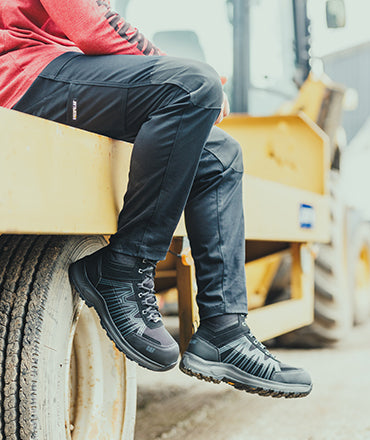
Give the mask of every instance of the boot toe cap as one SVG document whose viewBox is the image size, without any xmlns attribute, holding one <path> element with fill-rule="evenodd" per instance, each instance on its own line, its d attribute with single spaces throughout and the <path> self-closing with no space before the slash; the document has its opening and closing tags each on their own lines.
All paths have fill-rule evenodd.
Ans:
<svg viewBox="0 0 370 440">
<path fill-rule="evenodd" d="M 308 385 L 312 385 L 312 381 L 310 376 L 308 372 L 302 368 L 298 368 L 292 367 L 281 363 L 280 367 L 281 371 L 277 371 L 272 375 L 271 379 L 275 381 L 286 383 L 297 384 Z"/>
</svg>

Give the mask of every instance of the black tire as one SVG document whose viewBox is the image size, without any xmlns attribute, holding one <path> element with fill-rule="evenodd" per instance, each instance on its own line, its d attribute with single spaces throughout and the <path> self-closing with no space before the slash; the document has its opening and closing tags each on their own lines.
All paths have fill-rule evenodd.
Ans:
<svg viewBox="0 0 370 440">
<path fill-rule="evenodd" d="M 80 373 L 90 365 L 75 345 L 78 341 L 76 329 L 79 325 L 79 317 L 89 312 L 88 321 L 84 318 L 86 350 L 92 350 L 86 333 L 99 331 L 92 323 L 94 319 L 75 292 L 71 290 L 67 274 L 68 267 L 71 262 L 94 251 L 103 245 L 104 241 L 102 237 L 34 236 L 17 236 L 1 235 L 0 241 L 0 437 L 5 440 L 55 440 L 71 438 L 76 440 L 91 438 L 89 429 L 81 429 L 87 387 L 86 381 L 95 379 L 93 371 L 89 377 Z M 133 427 L 136 401 L 135 374 L 127 372 L 132 368 L 123 355 L 116 353 L 108 338 L 104 337 L 95 349 L 103 350 L 108 362 L 119 364 L 118 374 L 125 377 L 126 392 L 118 399 L 127 417 L 119 419 L 121 434 L 106 432 L 109 438 L 122 438 L 122 431 L 126 429 L 127 438 L 133 438 Z M 100 381 L 113 387 L 117 378 L 106 378 L 103 373 Z M 99 431 L 99 421 L 91 418 L 90 423 L 95 423 L 94 429 Z M 127 394 L 129 390 L 131 394 L 131 404 Z M 73 366 L 80 368 L 77 375 Z M 116 357 L 110 361 L 109 354 Z M 108 394 L 112 392 L 109 386 Z"/>
</svg>

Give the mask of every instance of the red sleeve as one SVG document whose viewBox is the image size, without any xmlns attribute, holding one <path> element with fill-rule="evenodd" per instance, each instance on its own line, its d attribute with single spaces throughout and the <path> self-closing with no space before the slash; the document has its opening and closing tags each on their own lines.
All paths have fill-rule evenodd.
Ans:
<svg viewBox="0 0 370 440">
<path fill-rule="evenodd" d="M 163 53 L 141 34 L 136 28 L 132 26 L 110 8 L 109 0 L 70 0 L 66 1 L 56 0 L 40 0 L 43 6 L 51 18 L 60 28 L 70 40 L 74 42 L 84 53 L 90 55 L 113 54 L 156 55 L 163 55 Z"/>
</svg>

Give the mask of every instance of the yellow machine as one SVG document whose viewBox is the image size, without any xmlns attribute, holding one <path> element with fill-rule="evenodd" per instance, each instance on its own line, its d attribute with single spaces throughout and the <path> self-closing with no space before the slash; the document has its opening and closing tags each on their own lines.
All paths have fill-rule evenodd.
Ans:
<svg viewBox="0 0 370 440">
<path fill-rule="evenodd" d="M 115 232 L 117 216 L 127 181 L 131 145 L 6 109 L 0 109 L 0 127 L 3 133 L 0 150 L 1 176 L 0 204 L 1 286 L 1 319 L 6 330 L 1 339 L 4 360 L 0 373 L 4 378 L 4 396 L 10 408 L 17 393 L 21 393 L 21 402 L 28 411 L 21 421 L 33 413 L 33 424 L 28 428 L 37 432 L 45 431 L 45 438 L 61 438 L 86 439 L 94 433 L 112 432 L 111 439 L 131 438 L 135 412 L 135 367 L 115 350 L 100 328 L 96 314 L 86 309 L 68 283 L 67 270 L 69 263 L 103 244 L 103 236 Z M 242 145 L 247 172 L 245 176 L 245 198 L 247 262 L 246 267 L 249 281 L 257 286 L 265 285 L 276 269 L 276 255 L 290 253 L 293 261 L 291 276 L 292 295 L 289 300 L 263 307 L 266 292 L 253 287 L 254 296 L 262 298 L 250 313 L 249 323 L 260 339 L 267 339 L 311 323 L 313 318 L 313 253 L 309 242 L 329 240 L 329 207 L 325 181 L 329 165 L 327 137 L 303 114 L 257 118 L 234 115 L 222 124 Z M 185 229 L 181 222 L 175 234 L 172 249 L 179 257 L 169 254 L 168 259 L 159 265 L 157 279 L 176 278 L 179 297 L 180 339 L 183 350 L 197 324 L 197 313 L 194 302 L 195 290 L 194 268 L 189 253 L 184 244 Z M 270 267 L 268 273 L 257 269 L 260 264 Z"/>
<path fill-rule="evenodd" d="M 0 313 L 0 434 L 8 438 L 51 440 L 83 440 L 92 439 L 129 440 L 133 438 L 136 406 L 136 366 L 118 352 L 102 330 L 96 313 L 85 307 L 68 282 L 67 269 L 71 262 L 94 251 L 106 243 L 106 237 L 115 232 L 117 219 L 128 178 L 131 145 L 0 107 Z M 237 139 L 242 146 L 245 170 L 244 195 L 247 290 L 250 309 L 248 323 L 259 339 L 266 340 L 309 325 L 314 321 L 315 285 L 315 265 L 316 243 L 333 243 L 333 210 L 329 175 L 335 150 L 335 136 L 343 94 L 340 87 L 309 77 L 295 100 L 291 100 L 271 116 L 252 117 L 244 114 L 243 99 L 248 93 L 247 42 L 251 41 L 247 21 L 251 10 L 245 7 L 250 2 L 235 0 L 212 0 L 215 14 L 218 7 L 233 7 L 233 14 L 228 10 L 234 31 L 234 70 L 232 98 L 235 113 L 223 121 L 221 127 Z M 181 219 L 166 260 L 158 264 L 156 284 L 162 292 L 172 288 L 178 295 L 179 332 L 182 351 L 198 324 L 195 272 L 184 224 Z M 360 293 L 368 286 L 370 255 L 360 241 L 353 268 Z M 295 37 L 297 53 L 296 67 L 302 78 L 308 65 L 308 56 L 298 56 L 306 37 L 307 23 Z M 305 1 L 296 0 L 293 17 L 291 1 L 288 12 L 281 19 L 294 21 L 297 30 L 299 19 L 306 19 Z M 289 295 L 270 295 L 280 280 L 284 289 L 289 285 Z M 325 306 L 333 300 L 328 291 L 322 302 Z M 130 1 L 118 1 L 124 14 Z M 253 8 L 261 7 L 263 13 L 266 2 L 253 2 Z M 277 6 L 268 1 L 268 10 Z M 282 282 L 281 269 L 284 262 L 285 266 Z M 145 7 L 154 7 L 150 0 Z"/>
</svg>

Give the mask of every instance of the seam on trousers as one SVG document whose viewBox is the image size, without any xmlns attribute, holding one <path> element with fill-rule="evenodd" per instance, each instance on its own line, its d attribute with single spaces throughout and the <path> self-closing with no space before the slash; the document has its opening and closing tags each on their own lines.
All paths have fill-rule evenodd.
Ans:
<svg viewBox="0 0 370 440">
<path fill-rule="evenodd" d="M 159 204 L 163 190 L 163 182 L 164 182 L 168 172 L 168 167 L 174 153 L 174 147 L 173 147 L 172 148 L 166 166 L 162 179 L 160 186 L 159 194 L 157 200 L 157 202 L 150 217 L 150 220 L 148 221 L 144 231 L 143 236 L 141 242 L 141 246 L 143 245 L 145 240 L 148 229 L 152 220 L 154 216 L 157 212 Z M 173 146 L 177 143 L 178 135 L 180 130 L 180 126 L 182 125 L 184 113 L 185 113 L 185 109 L 182 110 L 181 117 L 176 132 L 175 138 L 173 144 Z"/>
<path fill-rule="evenodd" d="M 162 83 L 160 83 L 152 82 L 153 85 L 158 85 L 169 84 L 174 85 L 181 88 L 183 90 L 189 95 L 191 104 L 195 107 L 212 110 L 221 110 L 221 105 L 219 106 L 204 106 L 197 104 L 192 101 L 192 99 L 191 94 L 194 93 L 182 84 L 176 81 L 170 80 L 171 81 L 167 80 Z"/>
<path fill-rule="evenodd" d="M 229 166 L 225 166 L 215 153 L 209 150 L 209 148 L 205 147 L 204 148 L 209 154 L 213 155 L 216 159 L 221 165 L 223 169 L 223 171 L 225 171 L 230 168 L 237 173 L 243 174 L 244 172 L 244 170 L 241 171 L 234 168 L 232 164 L 233 164 L 234 160 Z M 225 142 L 222 143 L 225 144 Z"/>
<path fill-rule="evenodd" d="M 218 244 L 220 255 L 222 259 L 222 281 L 221 285 L 222 289 L 223 307 L 225 311 L 225 299 L 226 301 L 225 294 L 224 286 L 225 268 L 225 261 L 222 249 L 221 242 L 221 230 L 220 225 L 219 204 L 219 187 L 218 185 L 216 191 L 217 219 L 218 233 L 219 237 Z"/>
<path fill-rule="evenodd" d="M 128 119 L 126 109 L 127 111 L 128 99 L 128 90 L 127 88 L 121 90 L 121 98 L 122 102 L 121 103 L 121 116 L 126 115 L 126 117 L 121 118 L 124 120 L 122 121 L 123 129 L 124 133 L 127 133 L 127 123 Z"/>
<path fill-rule="evenodd" d="M 230 164 L 230 168 L 235 172 L 240 174 L 244 174 L 244 170 L 241 171 L 236 169 L 231 165 Z"/>
<path fill-rule="evenodd" d="M 107 82 L 101 81 L 81 80 L 64 78 L 63 76 L 56 78 L 45 76 L 40 74 L 39 76 L 45 79 L 49 79 L 66 83 L 72 83 L 78 85 L 100 86 L 104 87 L 125 88 L 131 88 L 154 85 L 150 82 L 146 83 L 134 84 L 118 82 L 111 81 Z"/>
<path fill-rule="evenodd" d="M 165 80 L 161 83 L 157 83 L 156 80 L 151 80 L 153 85 L 156 85 L 171 84 L 181 88 L 183 90 L 189 95 L 191 104 L 196 107 L 201 108 L 213 110 L 217 109 L 217 110 L 221 111 L 221 108 L 222 104 L 219 105 L 221 106 L 202 106 L 193 102 L 192 99 L 191 95 L 193 91 L 187 88 L 184 84 L 173 79 L 172 80 L 168 79 L 169 80 Z M 158 57 L 157 62 L 153 66 L 151 71 L 149 75 L 150 75 L 151 79 L 154 74 L 155 76 L 157 64 L 161 61 L 161 57 Z"/>
<path fill-rule="evenodd" d="M 57 72 L 50 74 L 44 72 L 42 71 L 38 76 L 43 78 L 46 79 L 50 79 L 54 80 L 59 74 L 62 69 L 73 60 L 77 57 L 82 55 L 84 54 L 73 52 L 64 52 L 66 53 L 70 53 L 74 55 L 69 58 L 58 68 Z M 47 72 L 48 67 L 55 61 L 60 57 L 58 57 L 56 58 L 50 62 L 50 64 L 45 67 L 46 72 Z"/>
</svg>

